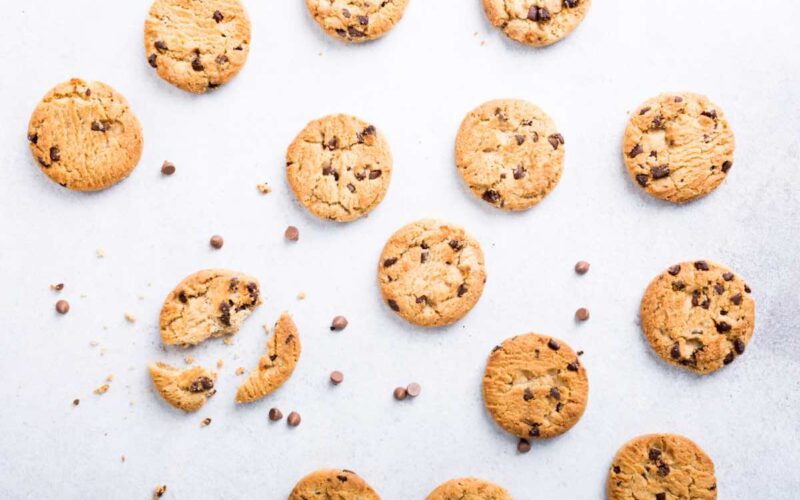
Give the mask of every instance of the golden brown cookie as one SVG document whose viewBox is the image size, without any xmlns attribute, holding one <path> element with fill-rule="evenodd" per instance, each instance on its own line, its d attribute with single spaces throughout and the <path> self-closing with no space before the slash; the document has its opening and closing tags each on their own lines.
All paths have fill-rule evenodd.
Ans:
<svg viewBox="0 0 800 500">
<path fill-rule="evenodd" d="M 30 119 L 27 135 L 31 152 L 43 172 L 60 185 L 78 191 L 95 191 L 107 188 L 127 177 L 136 166 L 141 156 L 143 146 L 142 131 L 138 120 L 131 110 L 125 98 L 108 85 L 97 81 L 87 82 L 77 78 L 57 85 L 49 91 L 37 106 Z"/>
<path fill-rule="evenodd" d="M 238 331 L 242 322 L 262 303 L 258 280 L 250 276 L 238 272 L 221 269 L 213 269 L 200 271 L 189 276 L 176 286 L 164 301 L 160 317 L 161 340 L 167 345 L 195 345 L 210 338 L 233 334 Z"/>
<path fill-rule="evenodd" d="M 734 135 L 721 109 L 705 96 L 684 92 L 678 93 L 662 94 L 645 102 L 632 114 L 624 135 L 623 148 L 623 158 L 631 178 L 651 196 L 676 203 L 684 203 L 706 195 L 718 187 L 724 180 L 733 164 L 735 144 Z"/>
<path fill-rule="evenodd" d="M 508 432 L 522 438 L 549 438 L 566 432 L 576 424 L 584 412 L 588 399 L 588 380 L 586 371 L 578 359 L 577 355 L 567 344 L 554 338 L 530 333 L 509 338 L 494 349 L 489 357 L 483 380 L 483 390 L 484 404 L 495 422 Z"/>
<path fill-rule="evenodd" d="M 199 410 L 205 403 L 208 398 L 214 395 L 216 391 L 214 387 L 217 377 L 216 373 L 199 366 L 195 366 L 182 370 L 172 367 L 164 362 L 152 363 L 148 366 L 152 381 L 162 398 L 171 405 L 186 412 L 193 412 Z"/>
<path fill-rule="evenodd" d="M 700 447 L 690 440 L 682 436 L 670 434 L 652 434 L 640 436 L 628 442 L 619 450 L 612 463 L 607 482 L 607 496 L 609 500 L 651 499 L 656 500 L 713 500 L 717 498 L 717 487 L 713 462 Z"/>
<path fill-rule="evenodd" d="M 349 42 L 359 43 L 380 38 L 392 29 L 401 19 L 409 0 L 306 0 L 307 7 L 314 20 L 332 37 Z"/>
<path fill-rule="evenodd" d="M 164 80 L 184 90 L 195 93 L 202 93 L 226 83 L 238 73 L 246 62 L 249 50 L 251 31 L 248 15 L 240 0 L 154 0 L 145 23 L 144 36 L 145 52 L 148 62 Z"/>
<path fill-rule="evenodd" d="M 583 20 L 591 5 L 591 0 L 483 0 L 484 9 L 489 20 L 493 25 L 503 30 L 506 35 L 512 39 L 533 46 L 545 46 L 555 43 L 570 34 Z"/>
<path fill-rule="evenodd" d="M 755 303 L 751 295 L 751 290 L 741 277 L 722 265 L 705 260 L 675 264 L 655 278 L 648 287 L 642 299 L 640 313 L 642 329 L 651 346 L 660 357 L 670 363 L 701 374 L 710 373 L 732 362 L 743 353 L 753 334 L 755 318 Z"/>
<path fill-rule="evenodd" d="M 413 324 L 428 327 L 436 327 L 451 324 L 466 315 L 477 303 L 483 291 L 486 276 L 483 253 L 479 243 L 458 226 L 430 219 L 413 222 L 399 230 L 386 242 L 378 266 L 378 278 L 383 298 L 389 307 L 399 315 Z"/>
<path fill-rule="evenodd" d="M 354 472 L 343 469 L 322 469 L 311 473 L 300 480 L 289 495 L 288 500 L 380 500 L 380 496 L 360 477 Z"/>
<path fill-rule="evenodd" d="M 289 314 L 284 312 L 276 323 L 272 335 L 267 343 L 267 353 L 260 358 L 257 369 L 251 373 L 245 381 L 237 390 L 236 399 L 237 404 L 256 401 L 272 393 L 290 378 L 298 362 L 301 352 L 301 344 L 296 326 Z"/>
<path fill-rule="evenodd" d="M 456 141 L 456 163 L 463 180 L 475 196 L 496 207 L 508 210 L 525 210 L 537 204 L 557 185 L 562 173 L 565 152 L 564 139 L 549 116 L 536 106 L 524 100 L 504 99 L 484 103 L 466 116 L 461 125 Z"/>
<path fill-rule="evenodd" d="M 470 477 L 449 480 L 440 485 L 426 497 L 426 500 L 512 500 L 511 496 L 505 489 L 500 486 L 484 480 Z"/>
</svg>

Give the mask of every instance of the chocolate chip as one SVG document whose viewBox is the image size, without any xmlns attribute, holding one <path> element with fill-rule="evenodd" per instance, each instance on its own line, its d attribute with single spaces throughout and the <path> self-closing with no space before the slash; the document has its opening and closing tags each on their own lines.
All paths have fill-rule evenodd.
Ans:
<svg viewBox="0 0 800 500">
<path fill-rule="evenodd" d="M 408 395 L 406 389 L 402 387 L 398 387 L 393 390 L 393 395 L 396 400 L 401 401 L 406 399 Z"/>
<path fill-rule="evenodd" d="M 578 6 L 579 2 L 579 0 L 564 0 L 564 2 L 563 3 L 566 8 L 574 8 Z"/>
<path fill-rule="evenodd" d="M 223 238 L 219 235 L 213 235 L 210 239 L 210 245 L 215 249 L 221 249 L 223 246 L 224 242 Z"/>
<path fill-rule="evenodd" d="M 515 180 L 519 180 L 525 177 L 526 175 L 526 170 L 521 166 L 523 165 L 519 165 L 514 169 L 513 173 L 513 177 Z"/>
<path fill-rule="evenodd" d="M 52 286 L 52 289 L 56 291 L 61 291 L 64 289 L 65 285 L 63 283 L 59 283 Z"/>
<path fill-rule="evenodd" d="M 346 187 L 351 193 L 355 193 L 356 192 L 356 188 L 355 187 L 352 183 L 348 183 Z"/>
<path fill-rule="evenodd" d="M 744 354 L 746 346 L 744 342 L 744 341 L 737 337 L 734 341 L 734 349 L 738 355 Z"/>
<path fill-rule="evenodd" d="M 74 399 L 72 403 L 74 407 L 75 406 L 78 406 L 80 404 L 80 400 L 78 399 Z"/>
<path fill-rule="evenodd" d="M 168 48 L 165 42 L 160 40 L 156 40 L 158 41 L 155 41 L 154 46 L 158 51 L 162 53 L 168 50 Z"/>
<path fill-rule="evenodd" d="M 219 65 L 223 65 L 229 62 L 229 58 L 225 55 L 223 54 L 216 57 L 215 62 Z"/>
<path fill-rule="evenodd" d="M 366 173 L 362 172 L 357 172 L 355 173 L 355 177 L 358 181 L 362 181 L 367 178 L 365 177 L 367 176 Z"/>
<path fill-rule="evenodd" d="M 212 17 L 217 22 L 215 23 L 220 23 L 224 18 L 223 14 L 218 10 L 215 10 Z"/>
<path fill-rule="evenodd" d="M 662 115 L 658 115 L 653 119 L 652 124 L 651 123 L 652 128 L 659 129 L 663 127 L 663 117 Z"/>
<path fill-rule="evenodd" d="M 221 302 L 219 306 L 219 310 L 221 314 L 220 317 L 220 321 L 223 325 L 227 326 L 231 326 L 230 319 L 230 305 L 226 302 Z"/>
<path fill-rule="evenodd" d="M 181 303 L 187 303 L 188 299 L 186 294 L 184 291 L 180 291 L 178 295 L 178 298 Z"/>
<path fill-rule="evenodd" d="M 645 114 L 649 111 L 650 111 L 651 107 L 644 107 L 646 108 L 642 108 L 639 112 L 640 117 L 641 116 Z"/>
<path fill-rule="evenodd" d="M 395 264 L 398 260 L 399 259 L 395 257 L 391 257 L 384 260 L 383 265 L 384 269 L 390 267 Z"/>
<path fill-rule="evenodd" d="M 705 116 L 712 119 L 716 121 L 718 117 L 716 112 L 715 110 L 712 110 L 708 111 L 703 111 L 700 115 Z"/>
<path fill-rule="evenodd" d="M 420 395 L 421 391 L 421 386 L 417 383 L 411 383 L 406 387 L 406 391 L 408 396 L 414 398 Z"/>
<path fill-rule="evenodd" d="M 337 385 L 338 385 L 343 381 L 344 377 L 342 372 L 338 371 L 332 371 L 330 375 L 330 380 L 332 384 Z"/>
<path fill-rule="evenodd" d="M 722 276 L 725 281 L 729 281 L 733 280 L 734 276 L 734 274 L 730 272 L 725 272 Z"/>
<path fill-rule="evenodd" d="M 618 466 L 613 466 L 613 472 L 617 474 L 621 472 L 621 468 Z"/>
<path fill-rule="evenodd" d="M 675 266 L 671 266 L 668 270 L 668 273 L 673 276 L 677 276 L 680 272 L 681 270 L 681 266 L 679 265 L 673 265 Z"/>
<path fill-rule="evenodd" d="M 709 266 L 707 262 L 705 261 L 697 261 L 694 263 L 694 267 L 698 270 L 703 271 L 707 271 L 709 270 Z"/>
<path fill-rule="evenodd" d="M 733 352 L 729 352 L 723 360 L 723 364 L 726 365 L 727 365 L 733 362 L 734 360 L 734 354 Z"/>
<path fill-rule="evenodd" d="M 282 419 L 283 415 L 281 411 L 277 408 L 271 408 L 268 414 L 268 418 L 272 421 L 278 421 Z"/>
<path fill-rule="evenodd" d="M 369 20 L 368 16 L 360 15 L 357 17 L 360 25 L 364 26 L 368 25 L 369 21 Z"/>
<path fill-rule="evenodd" d="M 752 291 L 750 287 L 746 284 L 744 286 L 744 291 L 749 294 Z"/>
<path fill-rule="evenodd" d="M 538 22 L 539 20 L 539 8 L 536 6 L 531 6 L 529 9 L 527 17 L 530 21 Z"/>
<path fill-rule="evenodd" d="M 670 350 L 670 354 L 673 359 L 679 359 L 681 356 L 680 348 L 679 344 L 675 343 L 671 348 Z"/>
<path fill-rule="evenodd" d="M 107 131 L 110 127 L 111 126 L 106 123 L 98 121 L 93 121 L 90 126 L 91 130 L 94 131 L 98 131 L 103 132 Z"/>
<path fill-rule="evenodd" d="M 648 456 L 649 460 L 654 461 L 658 460 L 661 456 L 662 455 L 662 451 L 660 449 L 656 448 L 650 448 L 648 454 Z"/>
<path fill-rule="evenodd" d="M 493 204 L 498 202 L 499 201 L 501 197 L 499 193 L 497 191 L 493 190 L 486 190 L 483 194 L 482 196 L 483 200 Z"/>
<path fill-rule="evenodd" d="M 581 321 L 586 321 L 589 319 L 590 315 L 589 310 L 584 307 L 580 307 L 582 308 L 577 309 L 575 313 L 575 316 L 576 320 Z"/>
<path fill-rule="evenodd" d="M 539 22 L 545 22 L 551 20 L 551 15 L 548 9 L 544 8 L 545 7 L 540 7 L 538 12 Z"/>
<path fill-rule="evenodd" d="M 731 325 L 726 322 L 722 321 L 715 325 L 718 333 L 724 333 L 728 332 L 732 329 Z"/>
<path fill-rule="evenodd" d="M 49 152 L 49 156 L 51 160 L 51 161 L 56 162 L 60 161 L 61 157 L 60 156 L 60 151 L 58 147 L 54 146 L 50 148 Z"/>
<path fill-rule="evenodd" d="M 387 303 L 392 310 L 396 312 L 400 311 L 399 310 L 399 306 L 395 300 L 391 299 L 387 300 Z"/>
<path fill-rule="evenodd" d="M 373 125 L 369 125 L 363 130 L 357 134 L 357 140 L 359 143 L 363 143 L 366 137 L 372 135 L 376 133 L 376 129 Z"/>
<path fill-rule="evenodd" d="M 420 262 L 423 263 L 424 263 L 428 260 L 429 256 L 429 252 L 427 251 L 423 251 L 420 255 Z"/>
<path fill-rule="evenodd" d="M 532 424 L 531 423 L 531 428 L 529 432 L 529 436 L 533 437 L 537 437 L 540 436 L 540 424 L 536 423 Z"/>
<path fill-rule="evenodd" d="M 660 492 L 655 495 L 655 500 L 666 500 L 666 493 L 664 492 Z"/>
<path fill-rule="evenodd" d="M 555 151 L 556 150 L 557 150 L 560 144 L 564 144 L 564 140 L 562 135 L 558 133 L 554 134 L 553 134 L 548 137 L 548 141 Z"/>
<path fill-rule="evenodd" d="M 573 362 L 568 364 L 567 366 L 567 370 L 570 371 L 577 372 L 579 369 L 579 363 L 577 360 Z"/>
<path fill-rule="evenodd" d="M 69 303 L 65 300 L 61 299 L 56 302 L 55 307 L 56 311 L 60 314 L 66 314 L 70 311 L 70 307 Z"/>
<path fill-rule="evenodd" d="M 421 296 L 416 298 L 415 301 L 418 304 L 427 303 L 428 301 L 428 299 L 426 295 L 421 295 Z"/>
<path fill-rule="evenodd" d="M 586 274 L 589 270 L 590 269 L 590 265 L 591 264 L 586 261 L 580 261 L 575 264 L 575 265 L 574 269 L 577 274 L 582 275 Z"/>
<path fill-rule="evenodd" d="M 32 133 L 27 135 L 28 141 L 35 145 L 36 144 L 38 143 L 38 134 L 36 133 Z"/>
<path fill-rule="evenodd" d="M 457 252 L 462 250 L 463 246 L 461 242 L 457 240 L 450 240 L 448 244 L 453 250 Z"/>
<path fill-rule="evenodd" d="M 342 14 L 344 18 L 349 19 L 351 16 L 351 14 L 349 10 L 345 8 L 346 9 L 342 9 Z"/>
<path fill-rule="evenodd" d="M 653 179 L 661 179 L 669 176 L 670 172 L 669 168 L 665 164 L 660 166 L 656 166 L 651 168 L 651 174 Z"/>
<path fill-rule="evenodd" d="M 151 67 L 156 68 L 157 68 L 157 55 L 155 53 L 148 55 L 148 63 Z"/>
<path fill-rule="evenodd" d="M 530 388 L 525 388 L 525 389 L 523 393 L 523 400 L 525 401 L 529 401 L 533 399 L 534 399 L 534 395 Z"/>
<path fill-rule="evenodd" d="M 346 328 L 348 324 L 348 320 L 344 316 L 338 315 L 333 318 L 330 328 L 331 331 L 341 331 Z"/>
<path fill-rule="evenodd" d="M 724 161 L 722 165 L 722 171 L 723 173 L 727 173 L 730 169 L 732 166 L 732 162 L 730 161 Z"/>
<path fill-rule="evenodd" d="M 548 340 L 547 346 L 551 349 L 557 351 L 561 348 L 558 342 L 551 338 L 551 339 Z"/>
<path fill-rule="evenodd" d="M 206 427 L 210 425 L 212 421 L 213 420 L 209 417 L 205 417 L 201 422 L 201 426 Z"/>
<path fill-rule="evenodd" d="M 628 154 L 629 159 L 630 158 L 634 158 L 644 152 L 644 150 L 641 144 L 636 144 L 631 150 Z"/>
<path fill-rule="evenodd" d="M 658 467 L 657 471 L 660 476 L 665 477 L 670 474 L 670 467 L 666 464 L 662 463 L 658 465 Z"/>
<path fill-rule="evenodd" d="M 200 60 L 199 55 L 192 60 L 191 66 L 193 70 L 199 72 L 204 70 L 204 66 Z"/>
<path fill-rule="evenodd" d="M 354 27 L 350 26 L 347 30 L 348 35 L 352 38 L 358 38 L 366 36 L 366 32 L 360 31 Z"/>
<path fill-rule="evenodd" d="M 519 453 L 528 453 L 531 449 L 531 445 L 529 441 L 523 438 L 520 438 L 517 445 L 517 449 Z"/>
<path fill-rule="evenodd" d="M 468 288 L 463 284 L 460 284 L 457 290 L 457 295 L 458 297 L 462 297 L 464 295 L 468 292 Z"/>
<path fill-rule="evenodd" d="M 336 475 L 337 479 L 341 482 L 346 482 L 348 480 L 346 476 L 342 475 Z"/>
<path fill-rule="evenodd" d="M 382 176 L 382 171 L 380 170 L 371 170 L 369 173 L 369 178 L 370 180 L 374 180 Z"/>
<path fill-rule="evenodd" d="M 554 399 L 558 401 L 561 399 L 561 395 L 559 389 L 555 387 L 550 388 L 550 396 Z"/>
<path fill-rule="evenodd" d="M 737 293 L 731 297 L 731 302 L 735 305 L 739 306 L 742 302 L 743 297 L 742 297 L 741 293 Z"/>
<path fill-rule="evenodd" d="M 299 230 L 297 227 L 293 226 L 288 226 L 285 231 L 284 234 L 286 240 L 294 242 L 299 240 Z"/>
<path fill-rule="evenodd" d="M 683 101 L 683 98 L 680 96 L 675 96 L 674 98 L 674 102 L 677 103 L 679 103 Z"/>
<path fill-rule="evenodd" d="M 340 29 L 336 29 L 335 31 L 339 36 L 344 37 L 345 37 L 347 33 L 344 29 L 338 28 Z"/>
<path fill-rule="evenodd" d="M 204 392 L 213 388 L 214 384 L 213 380 L 208 377 L 202 376 L 193 381 L 190 387 L 190 392 L 197 393 Z"/>
<path fill-rule="evenodd" d="M 517 134 L 516 136 L 515 134 L 515 139 L 518 145 L 522 145 L 525 141 L 525 139 L 526 139 L 524 135 Z"/>
<path fill-rule="evenodd" d="M 288 415 L 287 420 L 288 425 L 292 427 L 297 427 L 301 422 L 301 418 L 300 414 L 294 411 L 293 411 Z"/>
<path fill-rule="evenodd" d="M 637 182 L 638 182 L 640 186 L 645 187 L 647 186 L 649 180 L 649 176 L 645 174 L 637 174 L 635 178 Z"/>
</svg>

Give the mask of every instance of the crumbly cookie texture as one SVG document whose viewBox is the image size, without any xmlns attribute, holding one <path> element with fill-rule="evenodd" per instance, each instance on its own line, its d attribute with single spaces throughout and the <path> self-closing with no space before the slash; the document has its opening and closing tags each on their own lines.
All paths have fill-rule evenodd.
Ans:
<svg viewBox="0 0 800 500">
<path fill-rule="evenodd" d="M 349 42 L 359 43 L 379 38 L 391 30 L 401 19 L 409 0 L 306 0 L 307 7 L 314 20 L 332 37 Z"/>
<path fill-rule="evenodd" d="M 160 325 L 162 341 L 169 345 L 195 345 L 210 338 L 235 334 L 239 329 L 241 324 L 262 302 L 258 280 L 250 276 L 233 271 L 221 269 L 213 269 L 200 271 L 185 278 L 165 299 L 160 316 Z"/>
<path fill-rule="evenodd" d="M 504 488 L 490 482 L 480 479 L 469 477 L 450 480 L 440 485 L 426 497 L 426 500 L 512 500 L 511 496 Z"/>
<path fill-rule="evenodd" d="M 311 213 L 320 218 L 344 222 L 354 220 L 367 214 L 381 202 L 387 192 L 392 172 L 392 159 L 388 143 L 383 135 L 372 125 L 356 117 L 341 114 L 327 116 L 311 122 L 301 131 L 288 148 L 286 156 L 287 179 L 296 197 Z"/>
<path fill-rule="evenodd" d="M 536 106 L 523 100 L 504 99 L 491 101 L 483 104 L 468 114 L 462 122 L 456 141 L 456 163 L 463 180 L 475 196 L 496 207 L 508 210 L 525 210 L 537 204 L 557 185 L 562 173 L 565 152 L 564 139 L 549 116 Z"/>
<path fill-rule="evenodd" d="M 676 203 L 684 203 L 706 195 L 718 187 L 725 179 L 733 164 L 735 145 L 734 135 L 721 109 L 705 96 L 685 92 L 662 94 L 645 102 L 632 113 L 623 139 L 623 158 L 631 178 L 651 196 Z"/>
<path fill-rule="evenodd" d="M 145 53 L 148 62 L 164 80 L 184 90 L 194 93 L 202 93 L 226 83 L 238 73 L 246 62 L 249 50 L 251 31 L 250 22 L 246 11 L 240 0 L 154 0 L 145 23 L 144 35 Z"/>
<path fill-rule="evenodd" d="M 164 400 L 174 407 L 187 412 L 193 412 L 198 410 L 205 404 L 207 399 L 215 394 L 216 390 L 214 386 L 217 378 L 217 374 L 200 366 L 195 366 L 182 370 L 165 363 L 159 362 L 149 364 L 149 370 L 153 384 Z"/>
<path fill-rule="evenodd" d="M 501 29 L 511 39 L 533 46 L 544 46 L 552 44 L 562 39 L 571 33 L 583 20 L 591 5 L 591 0 L 483 0 L 484 9 L 489 20 L 493 25 Z"/>
<path fill-rule="evenodd" d="M 717 487 L 713 462 L 700 447 L 690 440 L 682 436 L 670 434 L 652 434 L 640 436 L 626 443 L 618 452 L 613 461 L 607 480 L 607 496 L 609 500 L 653 499 L 658 500 L 713 500 L 717 498 Z"/>
<path fill-rule="evenodd" d="M 260 358 L 258 366 L 237 390 L 236 403 L 244 403 L 256 401 L 274 392 L 290 378 L 298 362 L 301 352 L 301 345 L 297 328 L 291 317 L 288 313 L 283 313 L 275 325 L 273 333 L 267 343 L 267 353 Z"/>
<path fill-rule="evenodd" d="M 488 359 L 483 381 L 484 404 L 495 422 L 508 432 L 522 438 L 548 438 L 562 434 L 574 426 L 582 416 L 588 400 L 588 380 L 586 371 L 575 352 L 565 343 L 557 339 L 532 333 L 509 338 L 494 349 Z"/>
<path fill-rule="evenodd" d="M 323 469 L 311 473 L 300 480 L 289 495 L 288 500 L 380 500 L 380 496 L 359 476 L 355 472 L 344 469 Z"/>
<path fill-rule="evenodd" d="M 640 310 L 641 323 L 644 334 L 654 351 L 663 359 L 671 364 L 702 374 L 713 372 L 732 362 L 744 352 L 753 335 L 755 316 L 755 302 L 752 297 L 750 288 L 741 277 L 726 267 L 707 260 L 685 262 L 672 266 L 654 279 L 647 288 L 642 299 Z"/>
<path fill-rule="evenodd" d="M 436 327 L 451 324 L 463 317 L 474 307 L 483 292 L 486 276 L 483 253 L 479 244 L 460 227 L 431 219 L 414 222 L 400 229 L 388 240 L 382 252 L 378 266 L 378 278 L 384 300 L 391 309 L 411 323 L 427 327 Z"/>
<path fill-rule="evenodd" d="M 54 181 L 64 187 L 79 191 L 96 191 L 109 187 L 127 177 L 136 166 L 141 156 L 143 145 L 142 131 L 138 120 L 131 110 L 125 98 L 111 87 L 101 82 L 73 79 L 57 85 L 46 94 L 34 111 L 29 122 L 27 136 L 31 152 L 43 172 Z"/>
</svg>

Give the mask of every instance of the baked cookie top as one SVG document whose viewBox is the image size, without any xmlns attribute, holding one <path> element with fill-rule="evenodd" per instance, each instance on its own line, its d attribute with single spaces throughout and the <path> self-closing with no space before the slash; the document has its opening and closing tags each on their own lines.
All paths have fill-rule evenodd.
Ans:
<svg viewBox="0 0 800 500">
<path fill-rule="evenodd" d="M 392 235 L 383 249 L 378 266 L 378 278 L 383 298 L 389 307 L 399 315 L 413 324 L 428 327 L 437 327 L 451 324 L 466 315 L 478 301 L 483 291 L 486 275 L 483 252 L 478 242 L 469 235 L 460 227 L 431 219 L 425 219 L 405 226 Z"/>
<path fill-rule="evenodd" d="M 674 265 L 656 277 L 647 288 L 641 302 L 640 315 L 643 332 L 655 352 L 667 362 L 701 374 L 710 373 L 732 362 L 743 353 L 753 334 L 755 317 L 755 303 L 751 295 L 751 290 L 741 277 L 726 267 L 707 260 L 702 260 Z"/>
<path fill-rule="evenodd" d="M 355 472 L 344 469 L 322 469 L 311 473 L 300 480 L 289 495 L 288 500 L 380 500 L 380 496 L 359 476 Z"/>
<path fill-rule="evenodd" d="M 522 438 L 548 438 L 564 433 L 576 424 L 584 412 L 588 398 L 588 380 L 586 371 L 580 362 L 576 353 L 565 343 L 557 339 L 532 333 L 528 333 L 507 339 L 493 350 L 488 359 L 483 381 L 484 404 L 495 422 L 508 432 Z"/>
<path fill-rule="evenodd" d="M 530 208 L 537 204 L 557 185 L 562 173 L 565 152 L 564 139 L 549 116 L 536 106 L 524 100 L 505 99 L 487 102 L 470 112 L 462 122 L 456 141 L 456 163 L 463 180 L 475 196 L 494 206 L 508 210 L 522 210 Z"/>
<path fill-rule="evenodd" d="M 155 68 L 161 78 L 182 89 L 194 93 L 202 93 L 226 83 L 238 73 L 245 63 L 248 55 L 251 35 L 250 22 L 246 11 L 240 0 L 154 0 L 145 23 L 144 36 L 145 54 L 151 67 Z"/>
<path fill-rule="evenodd" d="M 500 28 L 509 37 L 517 41 L 533 46 L 545 46 L 555 43 L 570 34 L 583 20 L 591 5 L 591 0 L 483 0 L 484 9 L 489 20 L 493 25 Z"/>
<path fill-rule="evenodd" d="M 142 131 L 138 120 L 131 110 L 125 98 L 111 87 L 101 82 L 72 79 L 57 85 L 46 94 L 34 111 L 30 119 L 27 136 L 31 152 L 43 172 L 54 181 L 67 188 L 79 191 L 97 191 L 108 187 L 127 177 L 137 164 L 141 156 L 143 145 Z"/>
<path fill-rule="evenodd" d="M 409 0 L 306 0 L 307 7 L 314 20 L 331 36 L 344 41 L 358 43 L 376 39 L 384 35 L 394 27 L 401 19 Z"/>
<path fill-rule="evenodd" d="M 684 203 L 706 195 L 718 187 L 726 177 L 733 164 L 735 144 L 734 135 L 721 109 L 705 96 L 684 92 L 662 94 L 645 102 L 632 113 L 624 135 L 623 146 L 623 158 L 631 178 L 642 188 L 652 196 L 675 203 Z"/>
<path fill-rule="evenodd" d="M 217 374 L 200 366 L 195 366 L 182 370 L 165 363 L 159 362 L 149 364 L 148 368 L 154 386 L 165 401 L 174 407 L 187 412 L 193 412 L 198 410 L 205 404 L 207 399 L 215 394 L 216 390 L 214 386 L 217 378 Z"/>
<path fill-rule="evenodd" d="M 702 500 L 712 500 L 717 498 L 717 487 L 713 462 L 700 447 L 690 440 L 682 436 L 670 434 L 652 434 L 637 437 L 625 444 L 618 452 L 613 461 L 607 480 L 607 496 L 609 500 L 651 499 L 658 500 L 675 500 L 679 499 Z"/>
<path fill-rule="evenodd" d="M 512 500 L 510 494 L 503 488 L 493 483 L 478 478 L 467 477 L 448 481 L 440 485 L 427 496 L 426 500 Z"/>
<path fill-rule="evenodd" d="M 235 334 L 239 329 L 241 324 L 262 302 L 258 280 L 250 276 L 238 272 L 221 269 L 212 269 L 197 272 L 187 277 L 173 289 L 165 299 L 160 316 L 160 327 L 162 340 L 165 344 L 186 346 L 200 343 L 210 338 Z"/>
<path fill-rule="evenodd" d="M 388 189 L 392 172 L 392 159 L 388 143 L 383 135 L 372 125 L 354 116 L 340 114 L 327 116 L 310 122 L 297 136 L 289 147 L 286 156 L 286 169 L 288 182 L 297 198 L 311 213 L 320 218 L 344 222 L 354 220 L 367 214 L 381 202 Z"/>
</svg>

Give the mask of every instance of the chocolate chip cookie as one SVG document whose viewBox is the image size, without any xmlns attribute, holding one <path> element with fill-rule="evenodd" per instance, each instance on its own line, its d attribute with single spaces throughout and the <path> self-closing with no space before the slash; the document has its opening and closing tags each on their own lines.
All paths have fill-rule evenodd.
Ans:
<svg viewBox="0 0 800 500">
<path fill-rule="evenodd" d="M 380 496 L 359 476 L 355 472 L 344 469 L 323 469 L 311 473 L 300 480 L 289 495 L 288 500 L 326 500 L 330 499 L 353 500 L 380 500 Z"/>
<path fill-rule="evenodd" d="M 391 309 L 406 320 L 414 324 L 427 327 L 437 327 L 451 324 L 466 315 L 477 303 L 483 291 L 486 276 L 483 253 L 479 244 L 460 227 L 435 220 L 429 219 L 415 222 L 400 229 L 388 240 L 382 252 L 378 266 L 378 278 L 384 300 Z"/>
<path fill-rule="evenodd" d="M 165 363 L 151 363 L 148 367 L 153 384 L 164 400 L 171 405 L 186 412 L 193 412 L 199 410 L 206 402 L 208 398 L 214 395 L 216 391 L 214 387 L 217 377 L 217 373 L 199 366 L 195 366 L 182 370 L 176 368 Z"/>
<path fill-rule="evenodd" d="M 664 271 L 651 282 L 642 299 L 640 313 L 642 329 L 653 350 L 663 359 L 672 364 L 702 374 L 707 374 L 733 362 L 739 356 L 743 354 L 753 334 L 755 315 L 755 303 L 751 295 L 751 290 L 741 277 L 722 265 L 704 260 L 677 264 Z"/>
<path fill-rule="evenodd" d="M 462 122 L 456 141 L 456 163 L 463 180 L 475 196 L 496 207 L 508 210 L 525 210 L 537 204 L 557 185 L 562 173 L 565 152 L 564 139 L 549 116 L 536 106 L 524 100 L 503 99 L 491 101 L 483 104 L 468 114 Z"/>
<path fill-rule="evenodd" d="M 439 486 L 426 497 L 426 500 L 512 500 L 511 495 L 503 488 L 490 482 L 476 478 L 469 477 L 450 480 L 444 483 Z"/>
<path fill-rule="evenodd" d="M 652 196 L 675 203 L 684 203 L 706 195 L 717 188 L 725 179 L 733 165 L 735 144 L 734 135 L 721 109 L 705 96 L 685 92 L 662 94 L 647 101 L 633 112 L 624 135 L 623 148 L 624 162 L 633 181 Z"/>
<path fill-rule="evenodd" d="M 323 28 L 328 35 L 344 41 L 358 43 L 376 39 L 386 34 L 400 21 L 407 5 L 409 0 L 383 0 L 379 1 L 369 0 L 306 0 L 307 7 L 314 20 Z"/>
<path fill-rule="evenodd" d="M 501 29 L 509 37 L 517 41 L 533 46 L 545 46 L 555 43 L 570 34 L 583 20 L 591 5 L 591 0 L 519 0 L 511 2 L 507 0 L 483 0 L 484 9 L 489 20 L 493 25 Z"/>
</svg>

